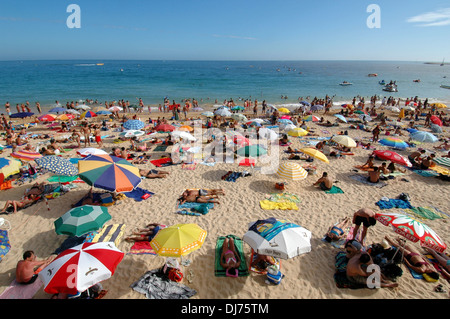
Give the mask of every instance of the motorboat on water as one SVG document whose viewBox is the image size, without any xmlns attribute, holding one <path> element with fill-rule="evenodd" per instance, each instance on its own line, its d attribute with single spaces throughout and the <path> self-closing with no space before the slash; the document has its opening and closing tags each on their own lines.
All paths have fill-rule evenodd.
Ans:
<svg viewBox="0 0 450 319">
<path fill-rule="evenodd" d="M 394 84 L 390 84 L 386 85 L 383 89 L 383 91 L 392 92 L 398 92 L 398 89 L 396 85 Z"/>
<path fill-rule="evenodd" d="M 375 73 L 372 73 L 367 75 L 370 77 L 376 77 L 379 75 Z"/>
<path fill-rule="evenodd" d="M 343 81 L 343 82 L 338 85 L 344 86 L 348 86 L 353 84 L 352 83 L 345 81 Z"/>
</svg>

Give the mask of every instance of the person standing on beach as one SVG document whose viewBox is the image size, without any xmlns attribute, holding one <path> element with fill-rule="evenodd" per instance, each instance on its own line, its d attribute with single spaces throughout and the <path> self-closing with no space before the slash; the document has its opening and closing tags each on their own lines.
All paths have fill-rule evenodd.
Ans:
<svg viewBox="0 0 450 319">
<path fill-rule="evenodd" d="M 7 101 L 5 104 L 6 113 L 9 115 L 11 114 L 10 109 L 10 103 Z"/>
<path fill-rule="evenodd" d="M 353 232 L 352 241 L 356 237 L 361 224 L 363 225 L 362 233 L 361 234 L 360 243 L 363 244 L 367 233 L 368 228 L 375 225 L 376 224 L 375 213 L 373 210 L 367 208 L 363 208 L 355 212 L 353 217 L 353 221 L 352 221 L 355 226 Z"/>
<path fill-rule="evenodd" d="M 20 113 L 21 111 L 20 112 L 20 108 L 19 104 L 16 104 L 17 112 Z"/>
<path fill-rule="evenodd" d="M 102 148 L 103 146 L 102 138 L 101 136 L 101 132 L 100 128 L 96 125 L 92 128 L 94 128 L 94 134 L 95 140 L 97 143 L 99 148 Z"/>
<path fill-rule="evenodd" d="M 90 129 L 88 125 L 87 126 L 87 122 L 83 122 L 80 130 L 84 137 L 84 143 L 86 148 L 88 143 L 89 147 L 90 145 Z"/>
<path fill-rule="evenodd" d="M 40 103 L 38 102 L 36 102 L 36 107 L 40 115 L 42 113 L 41 106 L 40 108 Z"/>
</svg>

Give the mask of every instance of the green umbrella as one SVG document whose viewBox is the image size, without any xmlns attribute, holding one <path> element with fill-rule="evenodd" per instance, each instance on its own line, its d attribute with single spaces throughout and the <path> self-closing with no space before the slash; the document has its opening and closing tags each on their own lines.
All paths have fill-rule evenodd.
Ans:
<svg viewBox="0 0 450 319">
<path fill-rule="evenodd" d="M 237 150 L 237 154 L 244 157 L 256 157 L 267 154 L 267 150 L 259 145 L 247 145 L 249 146 L 245 146 Z"/>
<path fill-rule="evenodd" d="M 85 205 L 83 206 L 74 208 L 68 211 L 54 222 L 55 226 L 55 230 L 57 234 L 64 234 L 72 236 L 81 236 L 89 232 L 100 229 L 104 224 L 106 222 L 111 219 L 111 215 L 108 212 L 106 207 L 100 206 Z"/>
</svg>

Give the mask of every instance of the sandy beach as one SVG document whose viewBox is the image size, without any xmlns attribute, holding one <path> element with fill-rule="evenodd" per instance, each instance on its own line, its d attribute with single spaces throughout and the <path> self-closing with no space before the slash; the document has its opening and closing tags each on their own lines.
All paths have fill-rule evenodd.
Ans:
<svg viewBox="0 0 450 319">
<path fill-rule="evenodd" d="M 448 182 L 434 177 L 426 177 L 409 170 L 402 176 L 387 180 L 384 187 L 371 186 L 352 179 L 350 175 L 361 174 L 367 176 L 367 172 L 355 171 L 355 166 L 364 164 L 374 149 L 352 148 L 353 155 L 346 155 L 340 158 L 328 157 L 329 164 L 316 159 L 311 163 L 301 160 L 293 161 L 301 165 L 311 164 L 316 167 L 315 173 L 308 174 L 307 178 L 299 181 L 288 181 L 285 191 L 298 196 L 300 200 L 295 210 L 261 209 L 260 202 L 274 193 L 281 193 L 273 186 L 281 179 L 274 174 L 265 176 L 256 168 L 238 166 L 237 163 L 217 163 L 212 167 L 198 162 L 194 170 L 183 169 L 181 164 L 160 168 L 171 173 L 167 178 L 155 179 L 143 179 L 139 187 L 154 193 L 150 198 L 137 202 L 130 198 L 123 199 L 108 207 L 108 211 L 113 218 L 105 224 L 125 224 L 124 237 L 129 235 L 136 228 L 140 228 L 149 223 L 158 223 L 170 226 L 180 223 L 195 223 L 208 232 L 203 246 L 185 257 L 191 261 L 189 265 L 183 267 L 184 280 L 180 283 L 196 291 L 192 299 L 443 299 L 449 299 L 450 282 L 441 277 L 438 282 L 428 282 L 423 279 L 415 279 L 406 267 L 402 264 L 403 275 L 397 280 L 398 288 L 360 289 L 338 288 L 333 278 L 335 271 L 335 256 L 343 248 L 337 248 L 322 240 L 329 227 L 345 217 L 352 217 L 354 212 L 362 208 L 369 208 L 377 212 L 382 211 L 375 203 L 384 197 L 395 199 L 402 193 L 408 193 L 414 207 L 435 207 L 448 214 L 439 219 L 421 219 L 446 242 L 450 242 L 449 232 L 450 208 L 450 188 Z M 250 222 L 271 217 L 288 220 L 309 230 L 312 234 L 310 252 L 285 260 L 281 260 L 281 271 L 285 276 L 280 285 L 267 284 L 265 276 L 251 271 L 249 276 L 236 278 L 216 277 L 214 273 L 215 248 L 218 237 L 232 234 L 241 238 L 247 231 Z M 39 259 L 48 258 L 63 242 L 68 236 L 55 234 L 54 221 L 64 213 L 91 188 L 87 183 L 73 183 L 73 188 L 62 196 L 48 201 L 49 211 L 44 201 L 13 214 L 1 215 L 12 224 L 8 233 L 12 248 L 0 263 L 0 293 L 6 290 L 14 279 L 16 265 L 26 250 L 33 250 Z M 163 267 L 166 257 L 148 254 L 129 254 L 133 244 L 122 239 L 117 247 L 126 254 L 112 277 L 102 282 L 103 287 L 107 292 L 103 299 L 146 299 L 145 295 L 134 291 L 130 286 L 148 271 Z M 176 213 L 176 202 L 182 192 L 189 188 L 210 189 L 224 189 L 225 195 L 219 196 L 220 204 L 216 204 L 207 214 L 200 216 L 181 215 Z M 342 123 L 338 126 L 324 127 L 315 122 L 306 122 L 317 136 L 289 137 L 292 149 L 308 146 L 319 137 L 329 137 L 345 130 L 355 140 L 369 141 L 373 134 L 359 129 L 349 129 L 349 124 Z M 395 238 L 399 237 L 391 228 L 378 223 L 369 228 L 365 244 L 380 243 L 386 235 Z M 20 200 L 32 183 L 28 181 L 21 185 L 12 183 L 13 188 L 0 192 L 0 207 L 9 199 Z M 344 193 L 328 194 L 313 185 L 323 172 L 327 172 Z M 103 149 L 109 153 L 113 147 L 130 147 L 129 141 L 117 144 L 113 142 L 119 133 L 108 131 L 101 134 L 110 136 L 103 139 Z M 447 153 L 433 148 L 443 142 L 421 144 L 398 153 L 406 156 L 419 148 L 436 151 L 437 157 Z M 48 130 L 44 124 L 40 123 L 26 131 L 34 134 L 46 132 L 57 138 L 67 134 Z M 230 182 L 220 179 L 229 171 L 248 171 L 251 175 Z M 168 114 L 146 112 L 137 116 L 145 122 Z M 48 299 L 52 296 L 44 291 L 42 286 L 32 298 L 37 299 Z M 280 146 L 280 163 L 288 161 L 287 147 Z M 150 160 L 157 159 L 165 153 L 153 151 L 154 144 L 146 154 L 151 154 Z M 76 153 L 77 149 L 73 149 L 61 155 L 66 158 L 81 158 Z M 332 114 L 323 115 L 321 111 L 315 114 L 334 123 L 336 119 Z M 159 169 L 149 162 L 135 165 L 143 169 Z M 42 182 L 51 177 L 52 173 L 41 174 L 34 182 Z M 244 243 L 244 252 L 248 263 L 251 252 L 250 246 Z M 50 139 L 29 139 L 33 147 Z M 437 284 L 442 284 L 447 293 L 439 293 L 434 290 Z M 440 137 L 450 137 L 449 127 L 444 127 Z M 371 143 L 377 150 L 390 148 L 379 143 Z M 9 157 L 11 149 L 4 149 L 1 157 Z M 177 125 L 190 125 L 192 121 L 179 121 Z M 396 113 L 387 112 L 389 119 L 396 119 Z M 408 132 L 402 130 L 404 140 L 408 139 Z M 407 242 L 422 251 L 418 243 Z M 165 137 L 168 133 L 159 133 L 157 137 Z M 372 128 L 379 120 L 368 123 Z M 190 113 L 189 116 L 196 117 L 201 113 Z M 402 209 L 388 209 L 398 213 Z M 100 123 L 98 118 L 88 120 Z M 386 137 L 383 130 L 379 138 Z M 416 124 L 423 124 L 424 117 Z M 77 144 L 70 142 L 61 146 Z M 97 147 L 94 141 L 90 147 Z M 16 125 L 23 120 L 15 120 Z M 382 161 L 375 160 L 378 166 Z"/>
</svg>

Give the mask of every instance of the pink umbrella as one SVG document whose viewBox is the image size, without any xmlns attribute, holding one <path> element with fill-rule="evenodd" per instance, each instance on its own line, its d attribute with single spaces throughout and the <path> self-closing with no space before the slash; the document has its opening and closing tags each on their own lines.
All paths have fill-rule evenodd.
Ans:
<svg viewBox="0 0 450 319">
<path fill-rule="evenodd" d="M 288 115 L 284 115 L 280 117 L 282 118 L 280 119 L 286 119 L 290 120 L 292 118 Z"/>
</svg>

